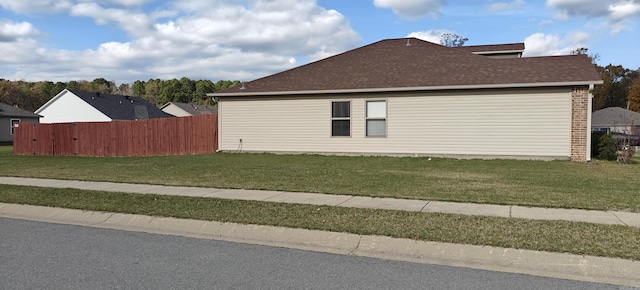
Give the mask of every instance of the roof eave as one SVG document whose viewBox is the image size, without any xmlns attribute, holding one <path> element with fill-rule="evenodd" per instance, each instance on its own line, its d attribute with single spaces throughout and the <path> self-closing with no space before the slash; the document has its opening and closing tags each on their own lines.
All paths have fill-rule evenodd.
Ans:
<svg viewBox="0 0 640 290">
<path fill-rule="evenodd" d="M 493 51 L 483 51 L 472 52 L 470 53 L 480 55 L 489 54 L 509 54 L 518 53 L 522 53 L 525 51 L 523 50 L 495 50 Z"/>
<path fill-rule="evenodd" d="M 401 92 L 414 91 L 427 91 L 450 90 L 488 89 L 522 88 L 533 87 L 563 87 L 570 86 L 597 85 L 604 84 L 602 80 L 597 81 L 586 81 L 564 82 L 530 83 L 504 84 L 463 85 L 441 86 L 411 87 L 387 88 L 348 89 L 328 90 L 314 90 L 292 91 L 279 91 L 257 92 L 223 93 L 208 93 L 207 96 L 212 97 L 228 97 L 251 96 L 266 96 L 289 95 L 304 95 L 327 94 L 340 94 L 363 93 Z"/>
</svg>

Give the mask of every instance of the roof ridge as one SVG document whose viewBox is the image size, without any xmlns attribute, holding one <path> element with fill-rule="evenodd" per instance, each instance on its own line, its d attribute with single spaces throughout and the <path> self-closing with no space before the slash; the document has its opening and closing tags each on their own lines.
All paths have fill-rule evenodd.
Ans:
<svg viewBox="0 0 640 290">
<path fill-rule="evenodd" d="M 487 57 L 468 50 L 445 46 L 413 37 L 408 38 L 386 39 L 353 49 L 319 60 L 244 83 L 242 87 L 237 86 L 216 92 L 214 94 L 231 94 L 248 95 L 253 93 L 274 92 L 312 92 L 403 89 L 405 88 L 448 87 L 487 85 L 505 86 L 511 84 L 544 84 L 548 86 L 554 83 L 563 84 L 601 84 L 599 75 L 588 58 L 581 59 L 563 56 L 543 57 L 508 58 L 504 59 Z"/>
</svg>

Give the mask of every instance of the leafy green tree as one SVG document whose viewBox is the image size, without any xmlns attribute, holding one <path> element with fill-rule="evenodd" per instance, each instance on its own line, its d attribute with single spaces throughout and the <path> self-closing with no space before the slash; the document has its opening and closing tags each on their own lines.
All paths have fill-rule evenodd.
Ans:
<svg viewBox="0 0 640 290">
<path fill-rule="evenodd" d="M 62 91 L 67 88 L 67 84 L 65 83 L 60 82 L 56 82 L 53 88 L 53 93 L 54 91 L 56 95 Z"/>
<path fill-rule="evenodd" d="M 180 89 L 182 94 L 181 96 L 182 102 L 186 103 L 190 103 L 193 101 L 196 96 L 195 94 L 196 90 L 196 82 L 193 81 L 188 78 L 184 77 L 182 77 L 179 82 L 180 84 Z"/>
<path fill-rule="evenodd" d="M 144 81 L 136 80 L 131 87 L 131 89 L 133 96 L 144 97 L 145 97 L 145 83 Z"/>
<path fill-rule="evenodd" d="M 610 64 L 605 67 L 598 66 L 597 68 L 603 80 L 603 84 L 595 87 L 593 93 L 594 97 L 593 104 L 593 109 L 597 110 L 608 107 L 621 107 L 626 108 L 627 102 L 627 97 L 633 81 L 633 79 L 638 78 L 640 72 L 627 69 L 620 65 L 615 66 Z"/>
<path fill-rule="evenodd" d="M 0 80 L 0 102 L 11 105 L 17 105 L 22 108 L 25 106 L 22 103 L 22 92 L 18 86 L 18 85 L 10 81 L 4 80 Z"/>
<path fill-rule="evenodd" d="M 152 103 L 157 104 L 155 105 L 159 104 L 158 100 L 159 98 L 161 87 L 161 80 L 159 79 L 149 79 L 144 85 L 145 93 L 144 98 Z"/>
<path fill-rule="evenodd" d="M 629 109 L 636 112 L 640 112 L 640 78 L 636 78 L 632 83 L 631 87 L 628 94 L 627 98 L 629 102 Z"/>
<path fill-rule="evenodd" d="M 215 91 L 215 86 L 211 81 L 207 80 L 200 80 L 196 82 L 195 98 L 194 96 L 195 102 L 195 103 L 205 105 L 214 105 L 215 101 L 211 98 L 207 96 L 207 93 L 211 93 Z"/>
<path fill-rule="evenodd" d="M 238 85 L 240 85 L 241 82 L 237 80 L 236 81 L 224 80 L 219 80 L 219 81 L 215 83 L 215 91 L 217 91 L 232 87 Z"/>
<path fill-rule="evenodd" d="M 66 88 L 70 90 L 80 90 L 81 86 L 79 82 L 74 80 L 73 81 L 69 81 Z"/>
</svg>

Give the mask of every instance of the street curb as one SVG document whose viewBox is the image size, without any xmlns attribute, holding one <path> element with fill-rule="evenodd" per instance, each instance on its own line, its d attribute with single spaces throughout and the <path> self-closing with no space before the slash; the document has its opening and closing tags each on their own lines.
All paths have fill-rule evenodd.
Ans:
<svg viewBox="0 0 640 290">
<path fill-rule="evenodd" d="M 477 246 L 410 240 L 380 236 L 371 236 L 323 231 L 266 226 L 148 216 L 142 215 L 98 212 L 38 206 L 0 203 L 0 217 L 113 229 L 228 241 L 313 251 L 430 264 L 434 264 L 549 277 L 628 286 L 640 287 L 640 262 L 631 260 L 502 248 L 486 246 Z"/>
</svg>

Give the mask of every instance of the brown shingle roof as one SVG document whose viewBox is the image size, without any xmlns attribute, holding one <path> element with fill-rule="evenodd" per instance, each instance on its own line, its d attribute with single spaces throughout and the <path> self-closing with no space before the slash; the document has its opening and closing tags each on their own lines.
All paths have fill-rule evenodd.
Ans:
<svg viewBox="0 0 640 290">
<path fill-rule="evenodd" d="M 396 90 L 476 87 L 533 86 L 552 83 L 577 84 L 598 84 L 602 82 L 598 73 L 588 57 L 583 55 L 504 59 L 493 59 L 471 53 L 460 49 L 447 47 L 414 38 L 384 40 L 298 67 L 211 94 L 221 96 L 228 94 L 239 95 L 291 93 L 296 92 L 357 91 Z"/>
<path fill-rule="evenodd" d="M 469 52 L 474 52 L 478 53 L 485 52 L 508 51 L 522 51 L 526 48 L 524 43 L 512 43 L 510 44 L 505 44 L 483 45 L 469 46 L 455 47 L 458 49 L 463 50 Z"/>
</svg>

